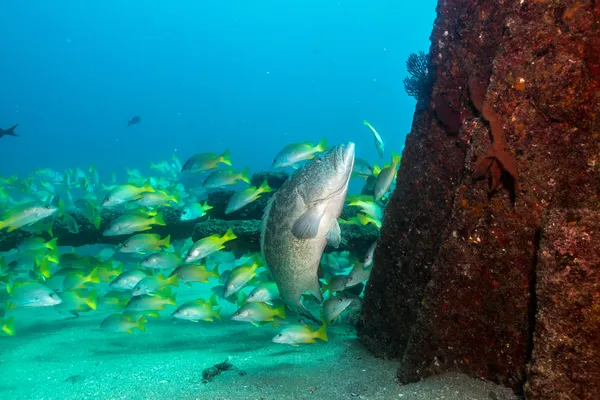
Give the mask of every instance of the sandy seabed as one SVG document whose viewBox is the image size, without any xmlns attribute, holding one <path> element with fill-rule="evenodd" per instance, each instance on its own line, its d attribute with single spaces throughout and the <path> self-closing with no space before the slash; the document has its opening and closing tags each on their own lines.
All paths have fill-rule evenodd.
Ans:
<svg viewBox="0 0 600 400">
<path fill-rule="evenodd" d="M 137 331 L 133 335 L 103 332 L 98 327 L 108 312 L 84 314 L 78 318 L 67 318 L 51 308 L 19 310 L 14 313 L 17 323 L 17 336 L 0 338 L 0 399 L 62 399 L 188 399 L 227 400 L 248 399 L 259 400 L 316 399 L 457 399 L 466 400 L 514 399 L 511 390 L 456 374 L 450 374 L 403 386 L 399 385 L 395 376 L 399 363 L 374 358 L 360 343 L 352 326 L 345 324 L 329 326 L 329 343 L 318 343 L 295 347 L 273 343 L 271 339 L 280 328 L 267 326 L 257 327 L 225 318 L 221 323 L 173 321 L 169 318 L 150 319 L 145 333 Z M 229 359 L 238 370 L 224 372 L 208 383 L 202 383 L 202 370 Z"/>
</svg>

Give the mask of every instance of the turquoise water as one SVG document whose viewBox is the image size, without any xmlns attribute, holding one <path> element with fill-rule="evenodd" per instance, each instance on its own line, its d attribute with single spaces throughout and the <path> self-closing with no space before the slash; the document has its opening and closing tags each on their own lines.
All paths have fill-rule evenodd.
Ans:
<svg viewBox="0 0 600 400">
<path fill-rule="evenodd" d="M 5 130 L 17 124 L 14 134 L 0 137 L 0 398 L 33 399 L 125 398 L 129 399 L 238 398 L 385 398 L 404 395 L 394 380 L 395 363 L 373 359 L 358 341 L 353 325 L 360 316 L 362 296 L 372 266 L 370 261 L 416 103 L 403 89 L 408 55 L 426 49 L 434 15 L 434 1 L 401 5 L 397 2 L 273 2 L 95 2 L 1 3 L 3 64 L 0 127 Z M 262 219 L 268 202 L 277 197 L 283 181 L 317 163 L 325 165 L 316 177 L 331 176 L 321 181 L 312 176 L 299 204 L 339 197 L 340 215 L 328 210 L 320 220 L 332 219 L 332 229 L 318 232 L 329 244 L 313 274 L 319 283 L 317 296 L 302 297 L 306 310 L 297 310 L 281 293 L 283 280 L 261 254 Z M 329 160 L 340 144 L 348 148 L 354 142 L 352 158 Z M 298 240 L 309 240 L 311 218 L 307 218 Z"/>
</svg>

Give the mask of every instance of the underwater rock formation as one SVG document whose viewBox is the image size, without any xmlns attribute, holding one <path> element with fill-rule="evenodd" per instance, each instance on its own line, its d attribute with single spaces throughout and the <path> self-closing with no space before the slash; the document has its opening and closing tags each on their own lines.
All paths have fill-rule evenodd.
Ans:
<svg viewBox="0 0 600 400">
<path fill-rule="evenodd" d="M 162 236 L 171 235 L 172 240 L 191 238 L 195 240 L 214 234 L 222 235 L 230 226 L 239 239 L 232 241 L 225 245 L 228 250 L 239 250 L 240 254 L 249 251 L 256 252 L 260 251 L 260 234 L 263 211 L 274 192 L 265 193 L 257 200 L 239 210 L 225 215 L 226 204 L 235 191 L 221 189 L 208 193 L 207 203 L 213 207 L 207 215 L 195 221 L 180 221 L 182 209 L 175 207 L 162 207 L 157 210 L 163 214 L 167 226 L 155 226 L 147 233 L 156 233 Z M 99 231 L 80 213 L 75 211 L 71 213 L 79 227 L 79 234 L 71 233 L 55 219 L 53 226 L 53 236 L 57 238 L 59 246 L 80 246 L 90 244 L 118 244 L 131 235 L 115 236 L 103 236 L 102 232 L 109 227 L 112 221 L 122 215 L 124 211 L 116 208 L 104 208 L 101 213 L 102 221 Z M 361 226 L 341 225 L 342 241 L 340 248 L 335 249 L 330 246 L 326 247 L 327 252 L 334 251 L 351 250 L 363 255 L 378 236 L 378 231 L 373 225 Z M 0 234 L 0 251 L 7 251 L 15 248 L 20 241 L 33 235 L 20 229 L 10 232 L 3 230 Z M 253 185 L 259 185 L 266 179 L 275 192 L 288 177 L 285 173 L 262 172 L 254 175 L 251 180 Z M 341 217 L 346 219 L 355 216 L 360 208 L 345 206 Z"/>
<path fill-rule="evenodd" d="M 600 399 L 600 277 L 600 212 L 585 210 L 554 210 L 547 218 L 542 234 L 536 271 L 537 312 L 535 326 L 533 355 L 529 365 L 529 378 L 525 388 L 528 397 L 544 399 L 561 398 Z"/>
<path fill-rule="evenodd" d="M 432 40 L 430 68 L 437 71 L 429 108 L 417 111 L 406 144 L 394 192 L 387 207 L 371 278 L 368 282 L 362 316 L 358 326 L 361 338 L 376 355 L 403 360 L 399 375 L 401 382 L 412 382 L 442 371 L 458 371 L 512 387 L 517 392 L 521 392 L 530 372 L 531 380 L 527 394 L 536 399 L 592 398 L 566 392 L 573 383 L 558 377 L 568 370 L 584 386 L 597 377 L 592 366 L 582 376 L 575 363 L 595 366 L 593 350 L 578 352 L 579 360 L 566 357 L 561 365 L 543 362 L 559 334 L 569 338 L 572 347 L 588 349 L 589 341 L 600 347 L 600 336 L 574 335 L 574 326 L 553 326 L 552 336 L 536 331 L 542 310 L 544 294 L 536 290 L 536 282 L 544 268 L 541 258 L 540 232 L 555 210 L 600 210 L 600 74 L 600 3 L 590 1 L 537 2 L 509 0 L 500 5 L 494 1 L 439 1 Z M 596 276 L 580 274 L 552 290 L 558 313 L 566 307 L 584 307 L 567 299 L 576 288 L 592 285 L 600 269 L 598 255 L 588 251 L 586 263 Z"/>
</svg>

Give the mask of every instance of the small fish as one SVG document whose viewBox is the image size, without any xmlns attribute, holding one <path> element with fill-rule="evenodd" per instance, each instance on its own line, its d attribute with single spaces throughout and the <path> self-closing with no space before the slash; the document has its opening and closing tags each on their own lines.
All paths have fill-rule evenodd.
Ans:
<svg viewBox="0 0 600 400">
<path fill-rule="evenodd" d="M 100 229 L 101 218 L 95 207 L 89 200 L 83 198 L 79 198 L 75 203 L 77 207 L 82 213 L 87 220 L 97 229 Z"/>
<path fill-rule="evenodd" d="M 147 311 L 156 311 L 165 309 L 167 305 L 177 306 L 175 298 L 175 294 L 170 293 L 165 291 L 154 295 L 149 295 L 147 294 L 138 296 L 134 296 L 126 305 L 125 310 L 134 312 Z"/>
<path fill-rule="evenodd" d="M 14 131 L 19 124 L 17 124 L 7 129 L 4 129 L 0 128 L 0 138 L 2 138 L 4 136 L 19 136 L 15 134 Z"/>
<path fill-rule="evenodd" d="M 259 284 L 251 291 L 246 299 L 247 303 L 258 302 L 271 302 L 274 300 L 280 299 L 280 295 L 279 290 L 275 282 L 265 282 Z"/>
<path fill-rule="evenodd" d="M 249 184 L 250 180 L 248 168 L 246 168 L 242 171 L 238 173 L 238 172 L 231 168 L 226 169 L 214 171 L 209 174 L 204 181 L 203 185 L 205 189 L 210 189 L 219 188 L 224 186 L 236 184 L 238 180 L 242 181 Z"/>
<path fill-rule="evenodd" d="M 131 184 L 120 185 L 112 189 L 106 196 L 102 204 L 103 207 L 112 207 L 118 205 L 123 204 L 132 200 L 140 199 L 143 193 L 151 193 L 156 191 L 150 184 L 150 182 L 146 182 L 143 186 L 139 187 Z"/>
<path fill-rule="evenodd" d="M 57 238 L 52 239 L 46 242 L 43 238 L 39 237 L 31 237 L 22 240 L 17 246 L 18 250 L 22 252 L 33 251 L 33 252 L 45 249 L 51 250 L 51 251 L 55 252 L 57 248 Z"/>
<path fill-rule="evenodd" d="M 368 196 L 361 196 L 361 197 L 354 199 L 348 203 L 348 206 L 355 206 L 361 208 L 365 214 L 375 219 L 380 220 L 383 218 L 383 211 L 381 207 L 374 201 Z"/>
<path fill-rule="evenodd" d="M 133 270 L 124 272 L 115 278 L 109 285 L 112 290 L 127 291 L 132 291 L 140 281 L 148 276 L 146 272 L 139 270 Z"/>
<path fill-rule="evenodd" d="M 365 179 L 373 174 L 373 168 L 367 160 L 360 158 L 355 158 L 355 161 L 353 169 L 353 175 L 356 176 L 360 177 L 364 177 Z"/>
<path fill-rule="evenodd" d="M 62 302 L 54 307 L 61 311 L 71 312 L 71 313 L 76 315 L 80 312 L 92 310 L 96 310 L 98 299 L 97 292 L 93 290 L 86 294 L 81 290 L 74 290 L 70 291 L 64 291 L 60 293 L 60 295 Z"/>
<path fill-rule="evenodd" d="M 326 138 L 323 138 L 316 146 L 309 142 L 290 144 L 286 146 L 278 153 L 273 162 L 272 168 L 282 168 L 295 165 L 300 162 L 312 159 L 318 153 L 324 152 L 327 148 Z"/>
<path fill-rule="evenodd" d="M 10 296 L 8 301 L 9 307 L 7 308 L 24 307 L 40 307 L 53 306 L 61 303 L 62 299 L 51 289 L 46 285 L 36 282 L 20 282 L 13 285 L 7 285 L 6 288 L 7 292 Z"/>
<path fill-rule="evenodd" d="M 218 279 L 219 277 L 218 270 L 218 266 L 215 266 L 213 270 L 209 271 L 205 265 L 186 264 L 178 267 L 172 272 L 170 276 L 177 276 L 181 281 L 185 283 L 198 282 L 208 282 L 209 278 L 213 278 Z"/>
<path fill-rule="evenodd" d="M 0 230 L 8 228 L 8 232 L 11 232 L 22 227 L 31 226 L 37 222 L 50 216 L 57 212 L 58 208 L 53 206 L 37 202 L 30 202 L 15 207 L 5 212 L 0 223 Z"/>
<path fill-rule="evenodd" d="M 63 283 L 63 290 L 66 291 L 76 289 L 81 289 L 85 288 L 87 284 L 96 284 L 100 282 L 99 272 L 99 268 L 94 268 L 88 273 L 83 270 L 72 270 L 66 274 Z"/>
<path fill-rule="evenodd" d="M 342 313 L 354 300 L 354 298 L 332 296 L 324 302 L 321 316 L 322 320 L 326 321 L 327 323 L 331 323 L 338 319 Z"/>
<path fill-rule="evenodd" d="M 363 268 L 368 269 L 366 268 L 371 268 L 373 264 L 374 252 L 376 248 L 378 242 L 376 240 L 369 248 L 365 256 Z"/>
<path fill-rule="evenodd" d="M 103 297 L 102 302 L 103 305 L 112 307 L 120 309 L 126 307 L 127 303 L 130 301 L 131 297 L 130 293 L 126 292 L 118 291 L 108 291 Z"/>
<path fill-rule="evenodd" d="M 126 333 L 133 334 L 133 329 L 136 328 L 145 333 L 145 323 L 147 322 L 146 318 L 142 316 L 138 319 L 134 319 L 131 315 L 117 314 L 112 314 L 105 318 L 102 322 L 100 328 L 107 331 L 111 332 L 120 333 Z"/>
<path fill-rule="evenodd" d="M 363 120 L 364 125 L 368 127 L 372 132 L 374 136 L 375 143 L 376 149 L 377 147 L 377 152 L 380 158 L 383 158 L 384 154 L 384 145 L 383 141 L 381 137 L 375 129 L 367 120 Z"/>
<path fill-rule="evenodd" d="M 305 325 L 294 325 L 283 330 L 272 339 L 273 342 L 281 344 L 288 344 L 294 346 L 298 346 L 299 344 L 310 343 L 315 343 L 315 338 L 324 341 L 328 341 L 327 332 L 326 334 L 327 324 L 325 323 L 317 330 L 315 330 L 309 326 Z"/>
<path fill-rule="evenodd" d="M 224 243 L 236 239 L 237 237 L 230 227 L 222 237 L 216 234 L 206 237 L 195 242 L 189 250 L 185 259 L 185 263 L 190 263 L 201 259 L 207 257 L 207 256 L 224 248 Z"/>
<path fill-rule="evenodd" d="M 189 158 L 184 164 L 180 172 L 184 172 L 186 171 L 194 173 L 198 173 L 218 168 L 218 164 L 221 163 L 230 166 L 232 165 L 230 155 L 230 151 L 226 150 L 223 154 L 219 155 L 215 153 L 203 153 L 197 154 Z"/>
<path fill-rule="evenodd" d="M 325 284 L 323 286 L 323 293 L 329 291 L 331 295 L 336 292 L 342 292 L 346 287 L 346 283 L 348 279 L 348 275 L 336 275 L 327 279 Z"/>
<path fill-rule="evenodd" d="M 138 116 L 133 116 L 128 122 L 127 128 L 128 127 L 132 125 L 139 124 L 141 122 L 141 118 Z"/>
<path fill-rule="evenodd" d="M 79 232 L 79 225 L 76 220 L 72 215 L 68 214 L 64 214 L 61 218 L 62 225 L 67 228 L 68 232 L 72 234 L 78 234 Z"/>
<path fill-rule="evenodd" d="M 364 269 L 364 264 L 359 262 L 358 261 L 348 275 L 347 280 L 345 284 L 345 288 L 349 288 L 354 286 L 369 279 L 372 269 L 368 267 Z"/>
<path fill-rule="evenodd" d="M 182 221 L 189 221 L 197 219 L 205 215 L 207 211 L 214 207 L 210 206 L 205 201 L 204 205 L 197 203 L 190 204 L 184 207 L 180 219 Z"/>
<path fill-rule="evenodd" d="M 276 307 L 272 307 L 264 303 L 249 303 L 238 309 L 232 316 L 231 319 L 237 321 L 242 321 L 249 322 L 256 326 L 274 321 L 274 317 L 277 317 L 281 319 L 285 319 L 284 304 L 281 304 Z"/>
<path fill-rule="evenodd" d="M 244 287 L 256 274 L 256 270 L 261 264 L 259 263 L 260 259 L 259 257 L 254 257 L 251 264 L 246 264 L 235 267 L 230 273 L 225 287 L 224 297 L 228 297 L 234 294 Z"/>
<path fill-rule="evenodd" d="M 226 207 L 225 214 L 229 214 L 240 209 L 258 199 L 261 194 L 265 193 L 272 192 L 272 190 L 268 185 L 267 179 L 259 187 L 251 186 L 245 189 L 235 193 L 229 200 Z"/>
<path fill-rule="evenodd" d="M 215 295 L 214 295 L 208 300 L 198 299 L 193 301 L 189 301 L 181 305 L 177 310 L 172 313 L 173 318 L 195 322 L 203 321 L 212 322 L 216 319 L 221 321 L 220 309 L 214 309 L 212 308 L 218 305 Z"/>
<path fill-rule="evenodd" d="M 119 251 L 123 253 L 135 253 L 142 254 L 153 251 L 159 251 L 165 248 L 170 248 L 170 234 L 162 240 L 159 234 L 137 234 L 131 237 L 130 237 L 120 246 Z"/>
<path fill-rule="evenodd" d="M 149 256 L 141 262 L 141 266 L 152 269 L 169 269 L 176 268 L 183 263 L 183 259 L 178 255 L 174 253 L 166 252 L 161 252 Z"/>
<path fill-rule="evenodd" d="M 167 278 L 164 274 L 157 274 L 159 275 L 145 277 L 138 282 L 135 286 L 132 291 L 132 296 L 137 296 L 157 293 L 167 285 L 174 286 L 178 286 L 178 276 L 174 275 Z"/>
<path fill-rule="evenodd" d="M 167 192 L 158 190 L 160 191 L 142 193 L 140 196 L 134 203 L 135 205 L 143 207 L 150 207 L 169 206 L 173 203 L 178 204 L 180 200 L 177 196 L 169 194 Z"/>
<path fill-rule="evenodd" d="M 392 154 L 392 163 L 390 166 L 383 169 L 381 171 L 377 177 L 375 184 L 374 191 L 374 195 L 375 201 L 379 201 L 385 194 L 388 190 L 394 179 L 398 166 L 401 162 L 401 156 L 397 154 Z"/>
<path fill-rule="evenodd" d="M 153 217 L 148 218 L 146 215 L 139 213 L 133 214 L 126 214 L 116 218 L 112 221 L 110 227 L 103 232 L 103 236 L 115 236 L 129 234 L 152 229 L 150 225 L 166 226 L 162 213 L 158 213 Z"/>
</svg>

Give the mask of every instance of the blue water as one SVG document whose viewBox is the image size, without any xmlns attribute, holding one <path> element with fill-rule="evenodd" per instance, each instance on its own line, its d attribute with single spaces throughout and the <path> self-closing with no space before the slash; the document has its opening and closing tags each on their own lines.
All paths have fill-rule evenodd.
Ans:
<svg viewBox="0 0 600 400">
<path fill-rule="evenodd" d="M 249 166 L 252 171 L 268 169 L 276 152 L 289 142 L 316 141 L 326 135 L 330 144 L 351 140 L 357 143 L 357 156 L 375 160 L 377 156 L 371 133 L 361 123 L 367 118 L 386 139 L 386 157 L 402 150 L 405 135 L 410 130 L 415 101 L 405 94 L 401 80 L 406 76 L 405 61 L 410 53 L 428 49 L 436 1 L 401 2 L 397 0 L 363 1 L 164 1 L 82 0 L 25 1 L 0 1 L 0 53 L 2 57 L 0 80 L 0 127 L 6 128 L 18 123 L 17 138 L 7 137 L 0 139 L 0 174 L 25 176 L 38 168 L 48 167 L 58 170 L 95 164 L 103 177 L 133 167 L 149 173 L 148 164 L 177 155 L 183 160 L 196 152 L 231 150 L 235 167 Z M 136 114 L 142 117 L 141 124 L 127 128 L 127 121 Z"/>
</svg>

